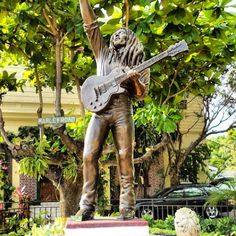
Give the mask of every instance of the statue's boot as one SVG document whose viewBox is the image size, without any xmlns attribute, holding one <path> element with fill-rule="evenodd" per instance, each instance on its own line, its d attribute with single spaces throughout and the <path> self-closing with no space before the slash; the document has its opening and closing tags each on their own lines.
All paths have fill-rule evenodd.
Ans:
<svg viewBox="0 0 236 236">
<path fill-rule="evenodd" d="M 81 209 L 77 212 L 76 216 L 81 217 L 81 221 L 86 221 L 95 219 L 94 218 L 94 210 L 90 209 Z"/>
</svg>

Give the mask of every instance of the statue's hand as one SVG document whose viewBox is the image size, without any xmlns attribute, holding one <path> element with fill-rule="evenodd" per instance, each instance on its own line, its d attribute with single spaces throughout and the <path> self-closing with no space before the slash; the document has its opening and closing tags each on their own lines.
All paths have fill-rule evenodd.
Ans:
<svg viewBox="0 0 236 236">
<path fill-rule="evenodd" d="M 133 85 L 135 97 L 136 97 L 139 99 L 140 97 L 141 99 L 145 91 L 145 84 L 143 84 L 143 82 L 139 79 L 141 78 L 141 74 L 135 70 L 134 69 L 130 69 L 127 73 L 128 77 Z"/>
<path fill-rule="evenodd" d="M 128 71 L 127 74 L 130 80 L 133 80 L 131 81 L 136 82 L 140 77 L 142 75 L 135 70 L 132 69 Z"/>
</svg>

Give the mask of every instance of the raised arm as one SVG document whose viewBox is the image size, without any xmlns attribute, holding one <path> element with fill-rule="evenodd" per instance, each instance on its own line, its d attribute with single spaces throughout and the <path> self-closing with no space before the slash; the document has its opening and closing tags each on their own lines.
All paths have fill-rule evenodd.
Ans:
<svg viewBox="0 0 236 236">
<path fill-rule="evenodd" d="M 80 5 L 80 9 L 83 20 L 85 25 L 89 25 L 93 23 L 96 19 L 96 17 L 92 8 L 88 0 L 81 0 L 79 1 Z"/>
<path fill-rule="evenodd" d="M 100 56 L 101 51 L 105 44 L 102 37 L 99 27 L 96 20 L 96 17 L 92 8 L 88 0 L 81 0 L 79 1 L 80 5 L 80 9 L 81 13 L 84 23 L 84 28 L 92 48 L 92 49 L 97 62 L 98 61 Z"/>
</svg>

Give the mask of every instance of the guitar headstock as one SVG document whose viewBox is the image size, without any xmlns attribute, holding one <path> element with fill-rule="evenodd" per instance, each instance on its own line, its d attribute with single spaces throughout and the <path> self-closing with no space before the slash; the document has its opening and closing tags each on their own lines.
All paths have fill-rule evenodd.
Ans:
<svg viewBox="0 0 236 236">
<path fill-rule="evenodd" d="M 188 46 L 186 42 L 184 41 L 186 40 L 183 40 L 175 44 L 170 46 L 167 50 L 168 55 L 170 56 L 174 56 L 181 52 L 188 51 Z"/>
</svg>

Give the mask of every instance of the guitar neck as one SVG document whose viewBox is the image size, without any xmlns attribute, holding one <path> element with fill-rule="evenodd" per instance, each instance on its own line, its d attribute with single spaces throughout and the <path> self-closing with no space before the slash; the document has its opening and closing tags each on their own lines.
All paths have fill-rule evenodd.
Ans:
<svg viewBox="0 0 236 236">
<path fill-rule="evenodd" d="M 168 54 L 167 50 L 162 52 L 156 56 L 153 57 L 139 65 L 134 68 L 134 70 L 138 72 L 139 73 L 148 68 L 159 61 L 168 56 Z M 129 78 L 130 77 L 124 74 L 116 78 L 115 79 L 116 83 L 119 83 L 120 84 Z"/>
<path fill-rule="evenodd" d="M 139 73 L 148 68 L 159 61 L 168 56 L 174 56 L 181 52 L 188 51 L 188 46 L 187 44 L 184 40 L 180 41 L 180 42 L 170 46 L 168 49 L 153 57 L 139 65 L 133 69 Z M 128 79 L 130 77 L 124 74 L 116 78 L 115 79 L 116 83 L 121 83 Z"/>
<path fill-rule="evenodd" d="M 144 62 L 142 64 L 135 67 L 135 70 L 140 73 L 141 72 L 146 69 L 148 68 L 159 61 L 168 56 L 168 55 L 167 51 L 165 51 L 161 53 L 156 56 L 155 56 Z"/>
</svg>

